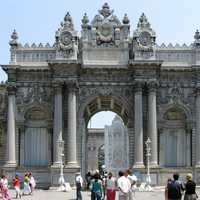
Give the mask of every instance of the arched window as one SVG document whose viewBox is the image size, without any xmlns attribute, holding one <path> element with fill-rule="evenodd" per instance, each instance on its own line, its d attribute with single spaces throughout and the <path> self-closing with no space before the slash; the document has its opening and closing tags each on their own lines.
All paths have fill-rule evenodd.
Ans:
<svg viewBox="0 0 200 200">
<path fill-rule="evenodd" d="M 160 143 L 159 157 L 160 165 L 162 166 L 171 167 L 186 166 L 190 166 L 191 164 L 191 133 L 187 131 L 186 126 L 186 120 L 187 118 L 185 113 L 184 110 L 178 107 L 172 107 L 165 113 L 163 119 L 164 117 L 163 127 L 160 131 L 159 137 Z"/>
<path fill-rule="evenodd" d="M 38 107 L 34 107 L 30 109 L 26 112 L 25 119 L 25 130 L 22 134 L 20 138 L 21 138 L 21 155 L 22 155 L 20 163 L 25 166 L 47 166 L 52 163 L 51 162 L 51 135 L 48 130 L 48 125 L 47 123 L 48 115 L 42 108 Z"/>
</svg>

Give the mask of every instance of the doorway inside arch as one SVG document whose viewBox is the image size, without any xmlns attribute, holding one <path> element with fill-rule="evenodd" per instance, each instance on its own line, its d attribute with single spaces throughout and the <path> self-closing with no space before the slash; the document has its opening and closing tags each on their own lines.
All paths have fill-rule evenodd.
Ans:
<svg viewBox="0 0 200 200">
<path fill-rule="evenodd" d="M 129 150 L 128 133 L 127 128 L 122 119 L 119 115 L 114 112 L 108 111 L 100 111 L 92 116 L 89 121 L 87 125 L 87 151 L 86 155 L 87 165 L 86 164 L 87 171 L 93 172 L 97 170 L 102 174 L 106 171 L 112 171 L 115 175 L 120 170 L 128 168 L 129 164 L 129 157 L 128 159 Z"/>
</svg>

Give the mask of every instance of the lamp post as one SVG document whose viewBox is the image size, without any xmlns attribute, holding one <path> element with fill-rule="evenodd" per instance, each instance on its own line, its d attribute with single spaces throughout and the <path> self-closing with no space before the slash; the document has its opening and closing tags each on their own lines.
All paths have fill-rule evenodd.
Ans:
<svg viewBox="0 0 200 200">
<path fill-rule="evenodd" d="M 65 188 L 64 187 L 65 179 L 64 181 L 63 166 L 63 158 L 64 156 L 63 151 L 64 143 L 61 139 L 59 142 L 60 154 L 60 176 L 58 181 L 59 185 L 60 185 L 58 190 L 60 191 L 64 191 Z"/>
<path fill-rule="evenodd" d="M 150 185 L 151 181 L 150 172 L 150 164 L 149 166 L 150 161 L 151 151 L 151 146 L 150 148 L 151 141 L 149 137 L 148 138 L 146 142 L 145 141 L 146 151 L 147 166 L 146 182 L 145 190 L 148 191 L 152 191 L 152 187 Z"/>
</svg>

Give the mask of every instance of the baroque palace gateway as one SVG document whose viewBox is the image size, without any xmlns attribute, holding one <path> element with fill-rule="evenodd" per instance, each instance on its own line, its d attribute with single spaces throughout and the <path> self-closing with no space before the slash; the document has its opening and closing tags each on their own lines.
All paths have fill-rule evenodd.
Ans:
<svg viewBox="0 0 200 200">
<path fill-rule="evenodd" d="M 112 111 L 118 114 L 122 119 L 127 128 L 129 166 L 141 173 L 145 173 L 146 164 L 144 142 L 149 136 L 152 142 L 150 164 L 153 184 L 164 184 L 170 174 L 177 171 L 183 174 L 193 172 L 198 183 L 200 183 L 200 33 L 196 31 L 193 42 L 190 46 L 184 45 L 156 45 L 156 35 L 144 14 L 139 19 L 136 30 L 130 34 L 130 25 L 126 13 L 121 22 L 106 2 L 90 23 L 86 13 L 82 20 L 80 38 L 74 28 L 72 17 L 67 13 L 60 27 L 56 32 L 54 45 L 21 45 L 18 41 L 17 31 L 12 32 L 10 44 L 11 57 L 9 65 L 1 65 L 8 76 L 8 83 L 0 85 L 0 164 L 2 171 L 7 172 L 10 177 L 17 171 L 22 173 L 26 170 L 32 170 L 40 184 L 52 185 L 56 184 L 59 176 L 59 171 L 62 148 L 64 155 L 64 173 L 68 182 L 73 182 L 75 173 L 81 169 L 83 175 L 87 170 L 88 151 L 87 146 L 88 139 L 87 123 L 94 114 L 100 111 Z"/>
</svg>

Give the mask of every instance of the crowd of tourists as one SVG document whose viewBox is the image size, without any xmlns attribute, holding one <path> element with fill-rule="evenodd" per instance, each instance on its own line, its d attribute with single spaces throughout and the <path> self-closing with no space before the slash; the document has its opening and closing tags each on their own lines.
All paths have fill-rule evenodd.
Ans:
<svg viewBox="0 0 200 200">
<path fill-rule="evenodd" d="M 86 189 L 90 190 L 91 192 L 91 200 L 100 200 L 104 199 L 109 200 L 115 200 L 116 198 L 116 191 L 119 191 L 119 200 L 131 200 L 133 199 L 133 195 L 132 193 L 137 181 L 137 177 L 133 174 L 132 174 L 130 170 L 123 171 L 119 171 L 118 175 L 119 177 L 118 178 L 114 177 L 112 173 L 111 172 L 107 173 L 103 173 L 105 175 L 101 176 L 98 170 L 93 174 L 89 172 L 86 175 Z M 83 180 L 80 174 L 79 172 L 79 174 L 76 178 L 77 194 L 77 200 L 82 200 L 82 196 L 81 192 L 83 185 Z"/>
<path fill-rule="evenodd" d="M 16 199 L 20 198 L 21 200 L 22 195 L 33 195 L 33 194 L 36 184 L 35 180 L 31 172 L 27 172 L 29 173 L 25 173 L 24 177 L 22 178 L 19 173 L 16 173 L 14 178 L 12 180 L 12 184 L 15 190 L 16 194 Z M 11 200 L 11 196 L 9 190 L 10 186 L 9 186 L 7 177 L 4 175 L 1 176 L 0 185 L 0 198 L 3 200 Z M 22 181 L 23 183 L 23 188 L 21 191 Z"/>
<path fill-rule="evenodd" d="M 113 200 L 117 199 L 122 200 L 131 200 L 135 199 L 134 196 L 134 189 L 137 188 L 137 177 L 129 170 L 123 171 L 119 171 L 117 179 L 111 172 L 107 173 L 101 176 L 98 170 L 93 174 L 90 172 L 88 172 L 85 177 L 86 181 L 85 185 L 86 189 L 91 191 L 91 200 Z M 185 183 L 179 180 L 179 173 L 173 174 L 173 178 L 169 178 L 166 185 L 165 192 L 165 200 L 182 200 L 180 199 L 189 200 L 197 200 L 198 197 L 196 191 L 196 184 L 193 180 L 192 174 L 187 174 Z M 77 197 L 76 200 L 82 200 L 82 196 L 81 192 L 83 188 L 84 184 L 83 179 L 79 173 L 76 178 Z M 116 198 L 116 193 L 118 190 L 118 198 Z"/>
</svg>

